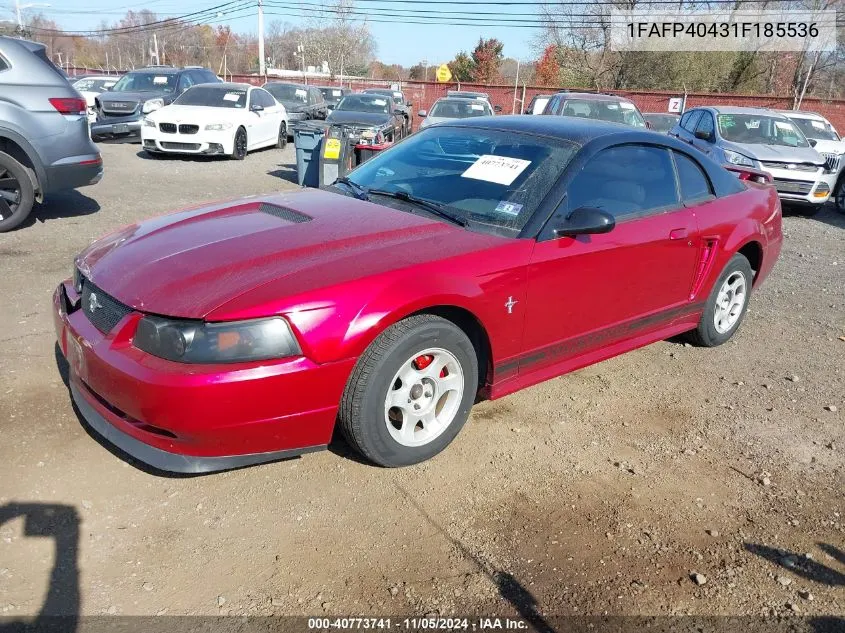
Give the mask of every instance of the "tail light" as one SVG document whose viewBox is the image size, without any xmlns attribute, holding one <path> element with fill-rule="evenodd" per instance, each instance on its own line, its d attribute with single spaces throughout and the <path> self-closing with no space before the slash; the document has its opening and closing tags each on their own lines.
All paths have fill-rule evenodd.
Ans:
<svg viewBox="0 0 845 633">
<path fill-rule="evenodd" d="M 54 108 L 60 113 L 64 115 L 85 115 L 87 110 L 87 105 L 85 100 L 81 98 L 50 98 L 49 101 Z"/>
<path fill-rule="evenodd" d="M 722 166 L 736 175 L 738 179 L 763 184 L 771 184 L 773 181 L 772 175 L 767 172 L 751 168 L 730 164 L 726 164 Z"/>
</svg>

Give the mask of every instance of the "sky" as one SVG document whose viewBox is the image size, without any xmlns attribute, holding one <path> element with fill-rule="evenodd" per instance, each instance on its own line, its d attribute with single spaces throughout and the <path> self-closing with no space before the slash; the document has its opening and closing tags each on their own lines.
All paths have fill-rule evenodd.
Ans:
<svg viewBox="0 0 845 633">
<path fill-rule="evenodd" d="M 459 50 L 471 51 L 481 37 L 498 39 L 504 43 L 503 55 L 525 61 L 534 58 L 531 47 L 531 38 L 536 34 L 536 29 L 481 26 L 467 26 L 370 23 L 370 29 L 378 46 L 377 59 L 388 64 L 396 63 L 407 67 L 426 59 L 430 65 L 437 65 L 451 60 Z M 116 21 L 130 9 L 148 8 L 164 18 L 206 9 L 221 4 L 225 0 L 150 0 L 134 3 L 130 0 L 44 0 L 50 7 L 28 8 L 28 12 L 41 12 L 67 30 L 88 30 L 97 28 L 101 20 Z M 237 32 L 257 32 L 257 18 L 254 12 L 250 14 L 232 19 L 224 18 L 219 23 L 228 24 Z M 14 0 L 6 0 L 7 4 L 1 4 L 0 20 L 14 19 Z M 268 24 L 275 19 L 295 25 L 302 24 L 303 18 L 267 15 L 264 20 Z M 484 10 L 494 10 L 526 12 L 531 11 L 531 7 L 488 7 Z M 427 8 L 423 5 L 404 5 L 405 8 Z M 21 0 L 21 4 L 29 4 L 36 0 Z M 362 4 L 357 4 L 356 11 L 363 11 Z M 281 10 L 267 8 L 268 12 Z"/>
</svg>

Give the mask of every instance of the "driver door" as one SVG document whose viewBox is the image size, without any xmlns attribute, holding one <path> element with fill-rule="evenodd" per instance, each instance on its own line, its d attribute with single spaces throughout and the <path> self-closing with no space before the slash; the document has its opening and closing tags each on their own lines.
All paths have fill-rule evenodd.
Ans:
<svg viewBox="0 0 845 633">
<path fill-rule="evenodd" d="M 688 302 L 697 260 L 697 231 L 694 213 L 680 203 L 670 151 L 665 148 L 646 145 L 621 145 L 604 149 L 591 158 L 569 186 L 561 207 L 551 221 L 560 223 L 573 210 L 580 207 L 599 208 L 613 215 L 617 224 L 609 233 L 555 238 L 547 227 L 537 241 L 528 270 L 528 289 L 523 352 L 518 371 L 524 373 L 565 362 L 586 353 L 654 330 L 691 310 Z"/>
</svg>

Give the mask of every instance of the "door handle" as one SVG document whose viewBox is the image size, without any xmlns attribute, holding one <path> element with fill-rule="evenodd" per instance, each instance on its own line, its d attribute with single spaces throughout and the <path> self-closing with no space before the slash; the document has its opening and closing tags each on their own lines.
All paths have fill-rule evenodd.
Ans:
<svg viewBox="0 0 845 633">
<path fill-rule="evenodd" d="M 686 228 L 678 228 L 671 230 L 669 236 L 670 240 L 684 239 L 688 237 L 688 232 Z"/>
</svg>

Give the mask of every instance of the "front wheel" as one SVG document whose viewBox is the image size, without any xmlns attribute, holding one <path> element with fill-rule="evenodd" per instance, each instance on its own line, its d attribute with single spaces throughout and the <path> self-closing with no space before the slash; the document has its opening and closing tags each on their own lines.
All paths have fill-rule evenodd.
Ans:
<svg viewBox="0 0 845 633">
<path fill-rule="evenodd" d="M 729 261 L 713 288 L 705 304 L 704 310 L 698 327 L 688 334 L 694 344 L 709 347 L 715 347 L 728 341 L 738 329 L 746 313 L 753 279 L 753 272 L 747 258 L 738 252 Z"/>
<path fill-rule="evenodd" d="M 26 219 L 33 208 L 35 195 L 33 182 L 26 167 L 8 154 L 0 152 L 0 232 L 8 231 L 16 227 Z"/>
<path fill-rule="evenodd" d="M 405 466 L 425 461 L 445 449 L 457 435 L 466 422 L 478 388 L 478 362 L 473 344 L 464 332 L 453 323 L 437 316 L 424 314 L 410 317 L 395 324 L 383 332 L 367 349 L 357 362 L 344 392 L 339 411 L 340 429 L 353 447 L 370 460 L 382 466 L 391 467 Z"/>
<path fill-rule="evenodd" d="M 841 213 L 845 213 L 845 176 L 840 178 L 840 179 L 835 190 L 834 195 L 834 204 L 837 211 Z"/>
<path fill-rule="evenodd" d="M 244 160 L 247 153 L 247 134 L 243 127 L 237 129 L 234 139 L 233 150 L 231 157 L 236 160 Z"/>
<path fill-rule="evenodd" d="M 287 127 L 285 122 L 281 122 L 279 130 L 276 147 L 279 149 L 283 149 L 287 146 L 288 138 Z"/>
</svg>

